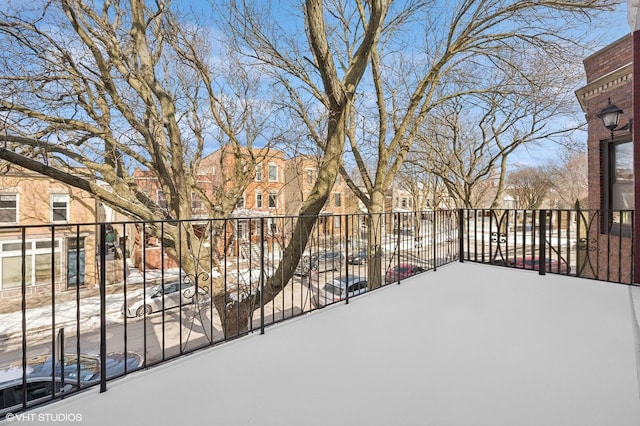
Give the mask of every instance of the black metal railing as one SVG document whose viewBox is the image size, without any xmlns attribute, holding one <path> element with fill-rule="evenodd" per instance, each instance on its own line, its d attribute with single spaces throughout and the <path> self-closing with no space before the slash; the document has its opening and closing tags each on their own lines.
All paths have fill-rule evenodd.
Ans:
<svg viewBox="0 0 640 426">
<path fill-rule="evenodd" d="M 414 274 L 458 260 L 458 211 L 431 211 L 374 215 L 330 215 L 318 217 L 293 277 L 276 294 L 266 298 L 269 283 L 293 237 L 297 217 L 254 217 L 202 220 L 73 224 L 0 228 L 0 346 L 1 418 L 93 385 L 105 391 L 109 380 L 167 360 L 259 330 L 264 333 L 265 327 L 359 295 L 376 287 L 399 282 Z"/>
<path fill-rule="evenodd" d="M 496 210 L 474 209 L 462 211 L 461 218 L 462 235 L 461 248 L 463 260 L 534 270 L 542 274 L 553 273 L 627 284 L 633 284 L 633 211 L 571 210 Z"/>
<path fill-rule="evenodd" d="M 104 392 L 110 379 L 254 332 L 265 333 L 266 327 L 357 296 L 380 286 L 402 282 L 406 277 L 456 261 L 469 261 L 625 283 L 633 283 L 633 225 L 631 212 L 545 210 L 444 210 L 417 212 L 394 212 L 377 215 L 325 215 L 317 218 L 299 262 L 295 261 L 293 277 L 279 289 L 269 288 L 290 243 L 297 240 L 293 234 L 298 217 L 254 217 L 156 222 L 126 222 L 10 227 L 0 229 L 0 418 L 94 385 Z"/>
</svg>

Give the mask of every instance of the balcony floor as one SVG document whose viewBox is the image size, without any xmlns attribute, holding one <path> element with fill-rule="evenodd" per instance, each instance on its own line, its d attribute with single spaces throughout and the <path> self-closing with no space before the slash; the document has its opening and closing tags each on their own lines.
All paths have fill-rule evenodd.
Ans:
<svg viewBox="0 0 640 426">
<path fill-rule="evenodd" d="M 348 306 L 341 304 L 268 328 L 265 335 L 254 334 L 112 382 L 104 395 L 94 389 L 26 413 L 81 414 L 86 425 L 134 424 L 139 425 L 173 425 L 205 422 L 222 425 L 503 425 L 640 425 L 640 404 L 637 362 L 640 358 L 635 311 L 640 317 L 640 288 L 554 275 L 540 277 L 538 273 L 469 263 L 456 263 L 351 300 Z"/>
</svg>

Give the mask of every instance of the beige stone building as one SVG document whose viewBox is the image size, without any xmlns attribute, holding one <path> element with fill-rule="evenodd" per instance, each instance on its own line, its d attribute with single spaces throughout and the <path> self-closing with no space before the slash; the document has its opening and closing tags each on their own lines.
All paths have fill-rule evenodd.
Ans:
<svg viewBox="0 0 640 426">
<path fill-rule="evenodd" d="M 99 215 L 104 216 L 104 210 L 90 194 L 44 176 L 12 165 L 0 175 L 0 299 L 14 297 L 22 293 L 23 267 L 25 272 L 24 281 L 27 295 L 43 292 L 60 291 L 75 289 L 77 285 L 85 286 L 97 283 L 97 269 L 95 252 L 97 228 L 95 223 Z"/>
</svg>

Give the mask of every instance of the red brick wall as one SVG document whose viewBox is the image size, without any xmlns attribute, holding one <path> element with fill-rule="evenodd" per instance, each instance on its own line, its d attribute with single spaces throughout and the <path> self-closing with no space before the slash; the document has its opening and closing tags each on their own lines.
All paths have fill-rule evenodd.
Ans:
<svg viewBox="0 0 640 426">
<path fill-rule="evenodd" d="M 588 57 L 584 61 L 584 66 L 588 84 L 616 70 L 622 66 L 631 62 L 632 58 L 632 38 L 630 34 L 627 36 L 623 37 L 597 52 Z"/>
<path fill-rule="evenodd" d="M 609 100 L 624 111 L 619 120 L 619 126 L 626 124 L 633 115 L 632 88 L 632 67 L 633 51 L 632 36 L 628 35 L 616 41 L 585 59 L 584 66 L 587 79 L 587 85 L 575 92 L 583 109 L 588 126 L 588 169 L 589 197 L 588 206 L 581 207 L 597 210 L 608 208 L 603 198 L 602 177 L 602 147 L 611 137 L 609 130 L 604 127 L 598 114 L 607 104 Z M 597 266 L 599 277 L 609 276 L 609 279 L 627 281 L 631 263 L 631 255 L 622 255 L 623 262 L 621 266 L 622 276 L 618 278 L 618 264 L 614 270 L 608 270 L 610 258 L 620 258 L 620 253 L 613 253 L 622 246 L 622 253 L 631 253 L 630 239 L 624 237 L 622 242 L 618 237 L 601 231 L 600 225 L 606 225 L 606 219 L 591 224 L 589 243 L 593 251 L 590 255 L 597 254 L 596 259 L 591 259 L 592 264 Z M 628 140 L 629 134 L 615 132 L 615 139 Z M 610 248 L 610 253 L 603 248 Z"/>
</svg>

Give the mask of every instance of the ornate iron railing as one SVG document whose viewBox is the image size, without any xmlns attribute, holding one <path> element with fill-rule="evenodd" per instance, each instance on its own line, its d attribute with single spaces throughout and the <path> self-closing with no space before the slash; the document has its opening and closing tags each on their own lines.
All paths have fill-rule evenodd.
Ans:
<svg viewBox="0 0 640 426">
<path fill-rule="evenodd" d="M 471 261 L 624 283 L 633 283 L 632 212 L 548 210 L 453 210 L 449 211 L 397 212 L 375 215 L 335 215 L 318 217 L 295 273 L 283 288 L 268 297 L 270 278 L 276 274 L 288 244 L 293 241 L 296 217 L 267 216 L 212 220 L 100 223 L 10 227 L 0 228 L 0 418 L 96 385 L 104 392 L 110 379 L 254 332 L 264 333 L 267 326 L 349 299 L 376 287 L 401 282 L 406 277 L 456 261 Z"/>
<path fill-rule="evenodd" d="M 462 256 L 464 260 L 527 269 L 537 270 L 540 274 L 555 273 L 627 284 L 633 283 L 633 215 L 631 211 L 561 210 L 477 210 L 463 210 L 461 217 L 463 241 Z"/>
</svg>

